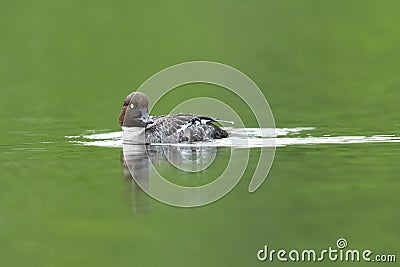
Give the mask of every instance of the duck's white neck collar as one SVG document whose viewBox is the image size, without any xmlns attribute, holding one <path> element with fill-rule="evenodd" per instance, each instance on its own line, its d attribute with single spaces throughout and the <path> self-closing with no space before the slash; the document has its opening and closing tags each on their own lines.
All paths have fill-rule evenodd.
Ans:
<svg viewBox="0 0 400 267">
<path fill-rule="evenodd" d="M 132 144 L 140 144 L 142 145 L 146 143 L 145 132 L 145 128 L 143 127 L 122 127 L 123 133 L 123 143 Z"/>
</svg>

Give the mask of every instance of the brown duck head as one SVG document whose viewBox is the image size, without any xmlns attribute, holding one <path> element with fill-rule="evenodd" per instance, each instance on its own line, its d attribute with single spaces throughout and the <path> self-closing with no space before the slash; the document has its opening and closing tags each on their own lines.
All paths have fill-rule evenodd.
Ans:
<svg viewBox="0 0 400 267">
<path fill-rule="evenodd" d="M 149 115 L 148 110 L 148 98 L 143 93 L 139 92 L 133 92 L 126 97 L 124 101 L 123 106 L 119 118 L 119 122 L 120 126 L 127 127 L 146 127 L 147 124 L 153 123 L 153 121 Z"/>
</svg>

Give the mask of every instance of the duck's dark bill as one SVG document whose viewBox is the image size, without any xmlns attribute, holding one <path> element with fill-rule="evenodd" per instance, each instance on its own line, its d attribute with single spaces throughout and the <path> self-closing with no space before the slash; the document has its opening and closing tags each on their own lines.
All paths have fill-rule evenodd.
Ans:
<svg viewBox="0 0 400 267">
<path fill-rule="evenodd" d="M 147 111 L 142 110 L 141 113 L 141 115 L 140 120 L 144 123 L 145 123 L 149 124 L 154 123 L 154 122 L 150 116 L 149 115 Z"/>
</svg>

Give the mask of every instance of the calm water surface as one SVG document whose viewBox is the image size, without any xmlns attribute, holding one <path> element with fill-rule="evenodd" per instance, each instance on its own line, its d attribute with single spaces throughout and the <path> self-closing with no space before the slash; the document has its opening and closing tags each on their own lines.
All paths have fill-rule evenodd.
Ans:
<svg viewBox="0 0 400 267">
<path fill-rule="evenodd" d="M 266 244 L 275 249 L 309 248 L 322 249 L 335 245 L 337 238 L 346 238 L 350 248 L 370 249 L 377 253 L 400 254 L 399 235 L 400 169 L 399 130 L 400 68 L 399 3 L 394 1 L 337 1 L 329 3 L 314 1 L 231 3 L 220 1 L 193 3 L 177 1 L 156 4 L 125 1 L 119 3 L 40 0 L 2 3 L 0 10 L 0 96 L 0 266 L 255 266 L 272 264 L 257 262 L 256 253 Z M 94 134 L 119 133 L 117 119 L 124 97 L 154 73 L 172 64 L 199 59 L 216 61 L 232 65 L 250 76 L 263 91 L 273 111 L 278 129 L 314 128 L 280 135 L 275 160 L 267 179 L 255 193 L 249 194 L 247 190 L 261 147 L 253 146 L 250 151 L 250 163 L 241 182 L 221 200 L 204 207 L 187 209 L 171 207 L 153 200 L 135 187 L 125 170 L 119 145 L 102 146 L 98 144 L 118 142 L 118 137 L 89 139 Z M 228 102 L 247 118 L 246 128 L 256 127 L 250 110 L 226 91 L 206 85 L 193 85 L 176 89 L 166 96 L 164 105 L 155 109 L 153 115 L 166 113 L 189 97 L 210 96 Z M 225 166 L 230 147 L 219 146 L 212 171 L 192 177 L 160 163 L 169 180 L 182 184 L 193 185 L 208 183 Z M 349 266 L 341 262 L 324 262 L 317 265 Z M 75 141 L 92 143 L 87 146 Z"/>
</svg>

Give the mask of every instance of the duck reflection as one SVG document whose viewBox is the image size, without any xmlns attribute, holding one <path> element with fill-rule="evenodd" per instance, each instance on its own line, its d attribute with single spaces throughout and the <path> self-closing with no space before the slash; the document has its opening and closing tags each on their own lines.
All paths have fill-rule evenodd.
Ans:
<svg viewBox="0 0 400 267">
<path fill-rule="evenodd" d="M 144 191 L 151 191 L 150 184 L 151 176 L 155 171 L 162 172 L 166 170 L 180 172 L 197 173 L 200 175 L 202 171 L 212 164 L 217 154 L 217 147 L 196 145 L 192 146 L 188 144 L 182 145 L 144 145 L 124 144 L 121 153 L 121 165 L 123 169 L 123 175 L 127 184 L 128 190 L 134 210 L 139 211 L 144 211 L 148 209 L 149 203 L 149 197 Z"/>
</svg>

